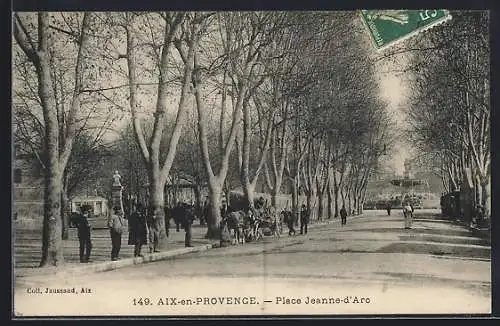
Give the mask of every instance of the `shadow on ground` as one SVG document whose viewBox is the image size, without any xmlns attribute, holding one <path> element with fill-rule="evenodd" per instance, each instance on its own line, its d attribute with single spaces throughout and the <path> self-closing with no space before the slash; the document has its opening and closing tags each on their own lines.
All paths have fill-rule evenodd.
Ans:
<svg viewBox="0 0 500 326">
<path fill-rule="evenodd" d="M 464 230 L 455 230 L 441 229 L 419 228 L 414 228 L 406 230 L 402 228 L 366 228 L 364 229 L 352 229 L 340 230 L 337 232 L 362 232 L 385 233 L 399 233 L 404 232 L 407 234 L 419 234 L 417 233 L 426 234 L 442 235 L 453 236 L 460 236 L 464 237 L 471 236 L 471 232 Z"/>
</svg>

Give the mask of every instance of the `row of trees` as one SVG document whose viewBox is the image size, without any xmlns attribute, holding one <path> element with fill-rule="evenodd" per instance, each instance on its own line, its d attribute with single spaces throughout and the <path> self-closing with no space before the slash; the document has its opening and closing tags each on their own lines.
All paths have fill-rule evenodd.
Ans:
<svg viewBox="0 0 500 326">
<path fill-rule="evenodd" d="M 468 170 L 474 186 L 475 202 L 485 207 L 488 215 L 490 214 L 491 155 L 490 150 L 490 72 L 489 19 L 487 11 L 451 12 L 453 18 L 445 24 L 429 31 L 425 36 L 417 39 L 407 45 L 405 50 L 412 49 L 410 63 L 412 94 L 410 101 L 409 111 L 412 124 L 411 136 L 417 146 L 440 171 L 444 187 L 447 192 L 459 189 Z"/>
<path fill-rule="evenodd" d="M 328 200 L 328 212 L 322 212 L 323 204 L 318 205 L 317 216 L 336 216 L 340 205 L 345 204 L 361 212 L 368 180 L 377 167 L 379 158 L 388 144 L 390 125 L 383 102 L 378 97 L 378 87 L 365 33 L 355 13 L 257 12 L 179 12 L 127 13 L 39 13 L 14 16 L 15 55 L 18 61 L 14 72 L 19 108 L 43 118 L 38 132 L 41 146 L 36 152 L 41 153 L 46 173 L 43 256 L 41 266 L 57 264 L 63 260 L 61 246 L 62 200 L 65 192 L 64 177 L 71 159 L 78 160 L 80 155 L 71 156 L 73 145 L 79 137 L 78 130 L 87 130 L 90 124 L 98 130 L 106 130 L 114 118 L 125 112 L 130 123 L 116 143 L 115 150 L 128 152 L 122 159 L 130 167 L 127 179 L 138 184 L 147 175 L 150 205 L 158 217 L 156 227 L 160 233 L 160 246 L 165 245 L 164 194 L 165 184 L 172 173 L 181 170 L 193 175 L 199 184 L 207 182 L 212 210 L 208 223 L 208 237 L 218 237 L 220 214 L 218 209 L 222 195 L 234 186 L 234 179 L 238 179 L 248 205 L 253 205 L 254 193 L 259 182 L 269 189 L 274 206 L 279 194 L 291 188 L 293 211 L 298 214 L 300 189 L 304 190 L 309 208 L 316 196 L 320 202 Z M 72 92 L 59 92 L 57 71 L 62 70 L 66 76 L 62 87 Z M 28 103 L 25 99 L 27 89 L 33 89 Z"/>
</svg>

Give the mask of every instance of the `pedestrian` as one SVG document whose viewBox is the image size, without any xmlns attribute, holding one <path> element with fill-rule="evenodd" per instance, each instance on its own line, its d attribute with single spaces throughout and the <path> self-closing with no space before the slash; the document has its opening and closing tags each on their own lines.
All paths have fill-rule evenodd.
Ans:
<svg viewBox="0 0 500 326">
<path fill-rule="evenodd" d="M 192 225 L 194 221 L 195 217 L 195 209 L 194 205 L 184 204 L 184 206 L 183 213 L 184 217 L 182 221 L 182 227 L 184 228 L 185 232 L 185 247 L 192 247 L 191 241 L 192 237 Z"/>
<path fill-rule="evenodd" d="M 74 224 L 75 224 L 77 229 L 79 242 L 79 251 L 80 263 L 89 263 L 89 260 L 92 248 L 91 235 L 91 227 L 88 220 L 89 215 L 89 211 L 82 207 L 80 213 L 75 214 Z"/>
<path fill-rule="evenodd" d="M 124 226 L 124 220 L 123 215 L 119 206 L 115 206 L 113 209 L 113 213 L 110 214 L 108 220 L 108 226 L 110 229 L 110 233 L 112 245 L 111 256 L 111 260 L 114 261 L 119 260 L 119 254 L 121 247 L 121 242 L 122 234 Z"/>
<path fill-rule="evenodd" d="M 144 257 L 141 253 L 142 245 L 147 244 L 147 230 L 146 219 L 144 209 L 142 205 L 140 203 L 132 206 L 132 212 L 129 219 L 129 238 L 128 245 L 134 245 L 134 257 Z"/>
<path fill-rule="evenodd" d="M 165 226 L 167 239 L 170 235 L 170 221 L 172 214 L 172 209 L 170 209 L 166 204 L 164 207 L 165 221 Z M 145 219 L 146 217 L 146 213 L 144 213 Z"/>
<path fill-rule="evenodd" d="M 158 230 L 155 224 L 156 224 L 156 216 L 153 210 L 152 209 L 148 212 L 146 220 L 147 223 L 148 235 L 149 253 L 157 252 L 161 252 L 158 248 L 159 242 Z"/>
<path fill-rule="evenodd" d="M 220 209 L 220 213 L 222 218 L 226 217 L 227 214 L 230 213 L 230 209 L 228 204 L 225 198 L 224 200 L 223 198 Z"/>
<path fill-rule="evenodd" d="M 303 204 L 301 209 L 300 216 L 300 220 L 301 224 L 300 229 L 300 234 L 307 234 L 308 226 L 310 215 L 309 211 L 306 206 L 307 205 Z"/>
<path fill-rule="evenodd" d="M 345 206 L 343 205 L 340 211 L 341 221 L 341 226 L 346 225 L 347 213 Z"/>
<path fill-rule="evenodd" d="M 289 233 L 289 236 L 297 234 L 294 228 L 295 221 L 293 217 L 293 213 L 290 211 L 283 211 L 282 213 L 284 216 L 284 222 L 286 223 L 289 230 L 288 235 Z"/>
<path fill-rule="evenodd" d="M 204 225 L 203 226 L 207 224 L 210 212 L 210 204 L 208 195 L 205 199 L 202 210 L 202 218 L 200 218 L 200 225 Z"/>
<path fill-rule="evenodd" d="M 392 215 L 391 214 L 391 203 L 388 201 L 386 205 L 386 208 L 388 216 Z"/>
<path fill-rule="evenodd" d="M 405 221 L 404 225 L 405 229 L 411 229 L 412 221 L 413 209 L 411 204 L 407 203 L 403 205 L 403 213 Z"/>
</svg>

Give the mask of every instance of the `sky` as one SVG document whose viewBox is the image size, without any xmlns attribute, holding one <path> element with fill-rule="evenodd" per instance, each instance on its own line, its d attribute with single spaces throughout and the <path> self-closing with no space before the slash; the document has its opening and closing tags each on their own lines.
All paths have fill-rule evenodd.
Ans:
<svg viewBox="0 0 500 326">
<path fill-rule="evenodd" d="M 390 71 L 402 67 L 392 62 L 387 62 L 380 65 L 379 70 L 378 68 L 380 79 L 379 83 L 380 87 L 380 96 L 387 102 L 388 106 L 387 108 L 398 129 L 404 127 L 406 116 L 403 109 L 406 102 L 408 92 L 408 88 L 404 80 L 399 73 L 392 72 Z M 408 147 L 403 138 L 399 138 L 394 147 L 393 154 L 388 158 L 386 162 L 389 168 L 393 170 L 397 176 L 403 175 L 404 165 L 405 159 L 409 158 L 410 154 Z M 404 65 L 404 61 L 400 63 Z"/>
<path fill-rule="evenodd" d="M 393 71 L 402 69 L 405 64 L 404 58 L 398 57 L 398 64 L 391 60 L 382 60 L 377 62 L 376 70 L 378 73 L 380 89 L 380 96 L 388 104 L 387 108 L 399 129 L 404 126 L 405 114 L 403 109 L 405 104 L 408 90 L 403 79 L 399 73 Z M 408 146 L 404 144 L 404 140 L 400 139 L 396 144 L 392 151 L 392 155 L 383 157 L 388 169 L 393 171 L 397 175 L 403 175 L 404 162 L 410 155 L 408 150 Z M 381 53 L 377 53 L 372 45 L 367 31 L 364 37 L 368 51 L 368 55 L 377 57 Z M 117 122 L 115 127 L 119 130 L 129 121 L 130 115 L 125 113 Z M 110 133 L 107 138 L 111 140 L 118 136 L 114 133 Z M 149 102 L 147 106 L 153 106 L 154 103 Z M 176 105 L 172 105 L 172 109 L 177 109 Z M 115 83 L 120 84 L 116 80 Z"/>
</svg>

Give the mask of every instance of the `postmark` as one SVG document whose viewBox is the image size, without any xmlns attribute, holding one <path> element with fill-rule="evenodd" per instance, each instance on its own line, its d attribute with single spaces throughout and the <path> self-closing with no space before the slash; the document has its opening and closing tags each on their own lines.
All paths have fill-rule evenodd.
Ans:
<svg viewBox="0 0 500 326">
<path fill-rule="evenodd" d="M 361 16 L 364 23 L 368 29 L 374 45 L 377 50 L 382 50 L 401 42 L 426 30 L 451 19 L 452 18 L 447 10 L 361 10 Z"/>
</svg>

